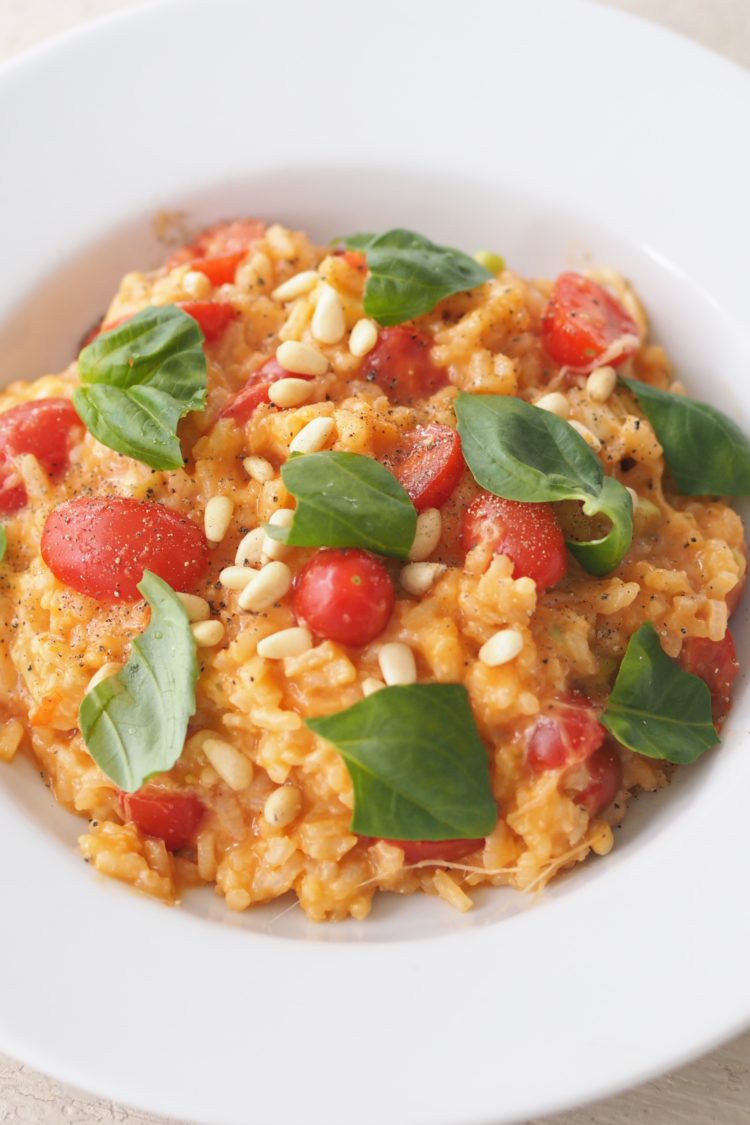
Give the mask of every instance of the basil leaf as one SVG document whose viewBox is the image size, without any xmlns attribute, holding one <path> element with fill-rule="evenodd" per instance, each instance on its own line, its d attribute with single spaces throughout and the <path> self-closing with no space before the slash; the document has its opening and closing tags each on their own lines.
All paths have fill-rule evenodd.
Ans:
<svg viewBox="0 0 750 1125">
<path fill-rule="evenodd" d="M 7 548 L 7 535 L 6 531 L 4 527 L 0 525 L 0 561 L 4 558 Z"/>
<path fill-rule="evenodd" d="M 108 447 L 141 461 L 155 469 L 175 469 L 184 466 L 176 425 L 187 412 L 204 407 L 206 395 L 206 362 L 202 347 L 203 333 L 194 319 L 173 305 L 161 308 L 147 308 L 120 326 L 98 337 L 80 353 L 78 364 L 81 386 L 74 391 L 73 400 L 77 412 L 94 437 Z"/>
<path fill-rule="evenodd" d="M 138 588 L 151 606 L 151 618 L 146 630 L 132 642 L 132 655 L 122 671 L 100 683 L 84 697 L 79 710 L 79 726 L 89 753 L 108 777 L 122 790 L 133 793 L 152 775 L 171 769 L 182 753 L 189 717 L 195 713 L 195 689 L 198 673 L 195 644 L 187 614 L 180 600 L 168 584 L 150 571 L 145 571 Z"/>
<path fill-rule="evenodd" d="M 407 840 L 434 840 L 483 837 L 493 830 L 499 815 L 490 784 L 487 754 L 479 736 L 465 687 L 455 684 L 417 684 L 385 688 L 341 712 L 326 717 L 305 720 L 308 727 L 333 744 L 344 759 L 354 787 L 355 801 L 351 830 L 357 834 Z"/>
<path fill-rule="evenodd" d="M 607 706 L 600 720 L 620 743 L 645 756 L 680 764 L 692 763 L 719 740 L 713 724 L 710 692 L 703 680 L 682 670 L 678 664 L 664 653 L 653 625 L 649 622 L 643 625 L 630 639 Z"/>
<path fill-rule="evenodd" d="M 292 456 L 282 469 L 282 478 L 286 487 L 298 500 L 291 529 L 266 524 L 266 532 L 272 538 L 297 546 L 358 547 L 383 555 L 406 559 L 412 545 L 416 529 L 416 511 L 408 495 L 393 475 L 374 458 L 352 453 L 327 451 L 316 453 Z"/>
<path fill-rule="evenodd" d="M 452 294 L 469 290 L 493 277 L 490 271 L 471 257 L 457 250 L 437 245 L 417 233 L 403 229 L 394 229 L 378 235 L 357 234 L 349 236 L 344 240 L 348 247 L 365 251 L 369 270 L 364 297 L 364 312 L 383 326 L 396 325 L 431 311 L 440 300 Z"/>
<path fill-rule="evenodd" d="M 522 502 L 582 501 L 585 516 L 605 515 L 611 522 L 611 528 L 605 536 L 588 541 L 568 540 L 568 547 L 578 560 L 592 574 L 603 575 L 614 569 L 625 555 L 632 540 L 632 501 L 625 487 L 613 478 L 605 477 L 601 464 L 580 435 L 567 422 L 553 414 L 511 396 L 459 394 L 455 406 L 464 457 L 474 477 L 481 486 L 497 496 Z"/>
<path fill-rule="evenodd" d="M 638 380 L 620 377 L 620 382 L 632 392 L 653 427 L 678 490 L 685 495 L 750 495 L 750 442 L 734 422 L 714 407 L 685 397 L 660 390 Z"/>
</svg>

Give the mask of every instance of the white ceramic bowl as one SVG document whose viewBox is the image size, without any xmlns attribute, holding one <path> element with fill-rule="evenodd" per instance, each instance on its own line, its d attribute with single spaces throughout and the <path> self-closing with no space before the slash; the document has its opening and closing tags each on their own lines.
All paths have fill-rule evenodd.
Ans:
<svg viewBox="0 0 750 1125">
<path fill-rule="evenodd" d="M 609 10 L 571 0 L 474 0 L 459 7 L 444 0 L 292 3 L 186 2 L 145 7 L 98 23 L 23 57 L 0 75 L 0 122 L 3 138 L 0 375 L 33 378 L 64 365 L 124 271 L 163 257 L 151 221 L 159 210 L 184 210 L 193 225 L 249 213 L 306 228 L 322 240 L 345 231 L 403 225 L 455 245 L 499 249 L 520 272 L 548 274 L 591 261 L 613 265 L 634 280 L 685 384 L 750 427 L 746 388 L 750 169 L 744 137 L 750 82 L 745 73 L 681 39 Z M 278 905 L 233 916 L 208 892 L 172 911 L 94 876 L 73 848 L 81 824 L 56 807 L 29 765 L 0 770 L 0 874 L 4 906 L 0 938 L 0 1048 L 79 1086 L 145 1108 L 211 1124 L 474 1125 L 516 1121 L 614 1091 L 685 1060 L 744 1027 L 750 1017 L 750 917 L 745 890 L 750 701 L 741 687 L 721 746 L 658 798 L 638 801 L 607 860 L 590 862 L 534 900 L 507 890 L 484 892 L 470 915 L 454 915 L 440 902 L 382 896 L 367 922 L 316 926 Z M 736 631 L 741 655 L 748 635 L 743 612 Z"/>
</svg>

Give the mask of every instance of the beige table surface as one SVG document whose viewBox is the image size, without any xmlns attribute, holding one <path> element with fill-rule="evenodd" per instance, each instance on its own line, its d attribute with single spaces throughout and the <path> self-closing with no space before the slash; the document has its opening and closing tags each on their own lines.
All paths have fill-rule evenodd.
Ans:
<svg viewBox="0 0 750 1125">
<path fill-rule="evenodd" d="M 623 1095 L 574 1111 L 529 1122 L 525 1125 L 739 1125 L 750 1124 L 750 1033 L 695 1063 Z M 0 1125 L 87 1125 L 118 1122 L 127 1125 L 169 1125 L 166 1120 L 83 1094 L 0 1054 Z M 750 0 L 599 0 L 670 26 L 750 68 Z M 0 62 L 43 38 L 104 13 L 132 5 L 135 0 L 0 0 Z"/>
</svg>

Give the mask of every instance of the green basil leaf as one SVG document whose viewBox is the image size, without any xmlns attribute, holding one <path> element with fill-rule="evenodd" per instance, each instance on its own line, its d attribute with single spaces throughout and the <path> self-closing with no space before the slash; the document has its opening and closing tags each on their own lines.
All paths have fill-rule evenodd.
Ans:
<svg viewBox="0 0 750 1125">
<path fill-rule="evenodd" d="M 600 462 L 580 435 L 567 422 L 553 414 L 511 396 L 459 394 L 455 404 L 464 457 L 474 477 L 481 486 L 497 496 L 522 502 L 582 501 L 585 516 L 605 515 L 612 522 L 608 535 L 586 542 L 568 539 L 568 548 L 590 573 L 601 576 L 614 569 L 625 555 L 632 540 L 632 501 L 626 488 L 613 478 L 605 476 Z"/>
<path fill-rule="evenodd" d="M 183 462 L 177 431 L 178 420 L 190 411 L 203 408 L 206 397 L 206 362 L 203 350 L 203 333 L 194 319 L 173 305 L 161 308 L 147 308 L 120 326 L 98 337 L 80 353 L 78 364 L 81 386 L 74 391 L 73 400 L 77 412 L 94 437 L 108 447 L 141 461 L 155 469 L 182 468 Z"/>
<path fill-rule="evenodd" d="M 412 545 L 416 529 L 416 511 L 408 495 L 393 475 L 374 458 L 352 453 L 327 451 L 291 457 L 282 469 L 282 478 L 286 487 L 298 500 L 291 529 L 265 525 L 268 536 L 295 546 L 358 547 L 383 555 L 406 559 Z"/>
<path fill-rule="evenodd" d="M 4 558 L 7 548 L 7 535 L 6 531 L 4 527 L 0 525 L 0 561 Z"/>
<path fill-rule="evenodd" d="M 198 676 L 195 642 L 187 615 L 181 601 L 167 583 L 150 571 L 145 571 L 138 588 L 151 606 L 150 624 L 132 644 L 132 655 L 122 671 L 100 683 L 84 697 L 79 710 L 79 727 L 88 751 L 106 775 L 125 792 L 134 792 L 152 775 L 171 769 L 182 753 L 189 718 L 195 713 L 195 686 Z"/>
<path fill-rule="evenodd" d="M 493 277 L 490 271 L 471 257 L 457 250 L 436 245 L 417 233 L 403 229 L 394 229 L 378 235 L 354 234 L 344 240 L 349 247 L 365 251 L 369 271 L 364 295 L 364 311 L 383 326 L 396 325 L 431 311 L 440 300 L 452 294 L 469 290 Z"/>
<path fill-rule="evenodd" d="M 678 490 L 685 495 L 750 495 L 750 442 L 732 420 L 714 407 L 685 397 L 660 390 L 638 380 L 621 377 L 619 381 L 632 392 L 653 427 Z"/>
<path fill-rule="evenodd" d="M 630 639 L 607 706 L 600 720 L 620 743 L 645 756 L 680 764 L 692 763 L 719 740 L 713 724 L 710 691 L 703 680 L 682 670 L 678 664 L 664 653 L 653 625 L 649 622 L 643 625 Z"/>
<path fill-rule="evenodd" d="M 385 688 L 341 712 L 326 717 L 305 720 L 308 727 L 334 745 L 344 760 L 354 785 L 355 801 L 351 827 L 357 834 L 407 840 L 434 840 L 484 837 L 492 831 L 499 815 L 490 784 L 487 753 L 478 733 L 465 687 L 455 684 L 417 684 Z"/>
</svg>

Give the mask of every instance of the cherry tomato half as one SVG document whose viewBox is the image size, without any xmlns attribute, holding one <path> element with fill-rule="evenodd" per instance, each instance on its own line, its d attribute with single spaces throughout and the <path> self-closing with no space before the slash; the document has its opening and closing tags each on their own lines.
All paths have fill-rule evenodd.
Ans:
<svg viewBox="0 0 750 1125">
<path fill-rule="evenodd" d="M 168 269 L 181 264 L 189 263 L 195 268 L 199 268 L 195 263 L 195 259 L 201 259 L 237 255 L 241 258 L 253 243 L 263 237 L 267 224 L 255 219 L 239 219 L 230 222 L 214 225 L 206 229 L 190 244 L 182 247 L 169 258 L 166 264 Z"/>
<path fill-rule="evenodd" d="M 622 337 L 631 336 L 638 338 L 638 326 L 621 304 L 605 289 L 592 280 L 574 272 L 566 272 L 557 278 L 548 304 L 542 319 L 541 336 L 546 351 L 557 362 L 584 372 L 596 366 L 600 356 Z M 615 357 L 608 357 L 609 364 L 618 365 L 635 352 L 638 343 L 626 343 Z"/>
<path fill-rule="evenodd" d="M 323 549 L 316 552 L 297 577 L 292 594 L 293 608 L 297 620 L 317 635 L 346 645 L 361 646 L 370 642 L 383 631 L 389 621 L 395 602 L 394 584 L 385 566 L 368 552 L 358 549 Z"/>
<path fill-rule="evenodd" d="M 530 730 L 527 741 L 527 763 L 534 772 L 563 768 L 584 761 L 601 747 L 607 734 L 605 728 L 599 723 L 594 709 L 584 697 L 575 694 L 551 701 Z"/>
<path fill-rule="evenodd" d="M 21 454 L 33 454 L 50 477 L 55 480 L 67 469 L 70 444 L 76 431 L 83 433 L 83 425 L 69 400 L 57 397 L 27 402 L 0 413 L 0 514 L 9 515 L 24 506 L 27 501 L 26 490 L 14 468 L 12 458 Z"/>
<path fill-rule="evenodd" d="M 425 860 L 452 862 L 457 862 L 484 846 L 484 839 L 450 839 L 438 841 L 413 841 L 388 839 L 383 842 L 399 847 L 403 850 L 406 864 L 415 864 Z"/>
<path fill-rule="evenodd" d="M 622 782 L 622 764 L 616 748 L 608 742 L 591 754 L 586 763 L 589 779 L 588 784 L 574 796 L 575 803 L 585 807 L 591 817 L 595 817 L 612 804 L 620 789 Z"/>
<path fill-rule="evenodd" d="M 231 283 L 235 280 L 236 269 L 240 262 L 245 257 L 246 251 L 240 251 L 236 253 L 217 256 L 193 259 L 189 264 L 191 269 L 203 273 L 211 282 L 215 286 Z"/>
<path fill-rule="evenodd" d="M 279 379 L 286 378 L 290 374 L 272 357 L 253 373 L 249 377 L 244 387 L 230 399 L 220 412 L 218 417 L 231 417 L 241 424 L 245 424 L 260 404 L 269 401 L 269 387 Z M 307 378 L 309 377 L 296 375 L 295 378 Z"/>
<path fill-rule="evenodd" d="M 458 432 L 449 426 L 438 424 L 431 424 L 406 435 L 401 446 L 389 460 L 389 467 L 410 497 L 418 511 L 433 507 L 439 508 L 448 500 L 461 479 L 465 465 Z"/>
<path fill-rule="evenodd" d="M 727 716 L 731 703 L 732 686 L 740 670 L 732 635 L 728 629 L 720 642 L 706 638 L 688 637 L 684 643 L 680 658 L 682 664 L 686 671 L 699 677 L 707 684 L 711 693 L 714 723 L 721 723 Z"/>
<path fill-rule="evenodd" d="M 202 331 L 207 343 L 212 342 L 222 335 L 228 325 L 237 315 L 236 309 L 230 304 L 222 302 L 178 302 L 178 307 L 195 319 Z"/>
<path fill-rule="evenodd" d="M 144 834 L 161 839 L 170 850 L 177 850 L 186 847 L 191 843 L 205 812 L 202 802 L 192 794 L 179 793 L 156 786 L 148 786 L 132 794 L 118 792 L 118 804 L 124 821 L 132 821 Z"/>
<path fill-rule="evenodd" d="M 540 590 L 552 587 L 564 576 L 566 569 L 565 541 L 557 518 L 551 505 L 544 503 L 525 503 L 504 499 L 482 491 L 464 513 L 462 530 L 463 548 L 467 552 L 479 544 L 486 544 L 494 554 L 505 554 L 514 563 L 514 578 L 525 576 L 532 578 Z"/>
<path fill-rule="evenodd" d="M 399 326 L 382 328 L 375 348 L 364 358 L 361 370 L 363 378 L 376 382 L 394 403 L 408 403 L 414 399 L 430 395 L 448 383 L 446 371 L 433 365 L 430 355 L 431 339 L 423 333 Z"/>
<path fill-rule="evenodd" d="M 176 590 L 189 591 L 199 582 L 208 568 L 209 550 L 202 530 L 189 520 L 161 504 L 134 499 L 82 497 L 59 505 L 48 516 L 42 535 L 41 552 L 45 562 L 60 581 L 81 593 L 105 601 L 137 601 L 142 597 L 136 588 L 147 568 L 154 572 Z"/>
</svg>

